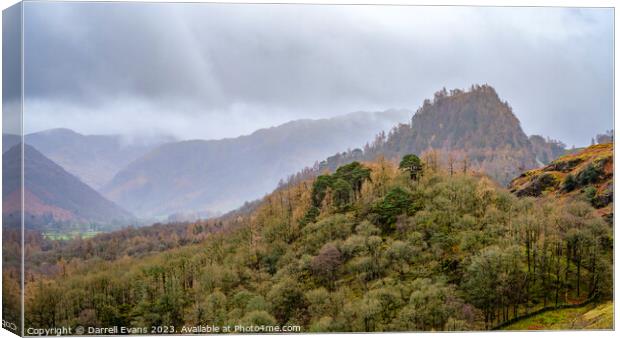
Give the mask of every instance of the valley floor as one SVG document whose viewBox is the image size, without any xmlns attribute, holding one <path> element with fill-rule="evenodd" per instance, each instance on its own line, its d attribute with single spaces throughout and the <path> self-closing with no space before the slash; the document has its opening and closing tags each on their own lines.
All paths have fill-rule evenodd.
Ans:
<svg viewBox="0 0 620 338">
<path fill-rule="evenodd" d="M 582 307 L 552 310 L 522 320 L 505 327 L 504 330 L 574 330 L 578 329 L 589 330 L 613 329 L 614 325 L 614 312 L 613 302 L 609 302 L 589 304 Z"/>
</svg>

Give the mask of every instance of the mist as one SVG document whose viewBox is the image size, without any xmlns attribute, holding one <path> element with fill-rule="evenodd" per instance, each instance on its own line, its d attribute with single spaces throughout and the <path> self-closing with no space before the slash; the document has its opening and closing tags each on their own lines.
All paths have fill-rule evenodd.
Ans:
<svg viewBox="0 0 620 338">
<path fill-rule="evenodd" d="M 441 88 L 466 88 L 475 83 L 493 85 L 502 99 L 509 102 L 527 134 L 539 134 L 561 140 L 568 145 L 586 145 L 594 135 L 613 127 L 613 9 L 461 7 L 281 5 L 146 3 L 25 3 L 25 132 L 64 127 L 88 134 L 169 134 L 179 139 L 214 139 L 233 137 L 300 118 L 325 118 L 357 111 L 374 111 L 398 108 L 414 110 Z"/>
</svg>

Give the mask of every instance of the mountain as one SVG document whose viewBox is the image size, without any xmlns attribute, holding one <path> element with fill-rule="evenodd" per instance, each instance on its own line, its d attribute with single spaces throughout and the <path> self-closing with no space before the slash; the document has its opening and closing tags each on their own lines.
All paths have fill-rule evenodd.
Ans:
<svg viewBox="0 0 620 338">
<path fill-rule="evenodd" d="M 276 127 L 258 130 L 250 135 L 220 140 L 194 140 L 164 144 L 126 166 L 101 190 L 107 197 L 140 216 L 147 217 L 153 216 L 164 217 L 176 212 L 226 211 L 241 206 L 244 201 L 256 199 L 273 189 L 282 178 L 338 150 L 358 145 L 373 137 L 377 133 L 407 119 L 410 113 L 401 109 L 374 113 L 358 112 L 328 119 L 292 121 Z"/>
<path fill-rule="evenodd" d="M 134 217 L 129 213 L 103 197 L 97 192 L 29 145 L 24 145 L 24 182 L 25 218 L 26 226 L 30 228 L 47 228 L 51 226 L 57 227 L 61 225 L 91 223 L 109 227 L 127 225 Z M 20 171 L 21 146 L 15 146 L 3 154 L 3 216 L 10 219 L 15 218 L 15 214 L 20 212 L 21 200 L 20 187 L 21 189 Z"/>
<path fill-rule="evenodd" d="M 373 160 L 378 156 L 397 159 L 409 153 L 436 158 L 429 164 L 434 165 L 438 162 L 451 162 L 452 170 L 473 170 L 486 173 L 504 186 L 524 170 L 536 167 L 539 163 L 537 154 L 540 153 L 543 160 L 549 160 L 558 153 L 555 148 L 563 148 L 562 144 L 556 141 L 535 138 L 536 147 L 523 131 L 517 118 L 507 102 L 501 101 L 493 87 L 486 85 L 475 85 L 468 91 L 454 89 L 449 92 L 445 89 L 435 93 L 433 101 L 426 99 L 412 118 L 410 124 L 401 124 L 392 129 L 388 135 L 382 134 L 364 148 L 331 156 L 314 170 L 320 172 L 326 169 L 332 171 L 339 166 L 357 160 Z"/>
<path fill-rule="evenodd" d="M 165 142 L 174 141 L 169 137 L 157 137 L 146 139 L 128 139 L 119 135 L 83 135 L 68 129 L 52 129 L 25 135 L 25 142 L 33 146 L 47 157 L 61 166 L 87 184 L 95 189 L 99 189 L 106 183 L 122 168 L 132 161 Z"/>
<path fill-rule="evenodd" d="M 2 151 L 3 153 L 10 149 L 21 142 L 21 138 L 19 135 L 4 133 L 2 135 Z"/>
<path fill-rule="evenodd" d="M 525 172 L 510 183 L 510 190 L 518 196 L 530 196 L 537 197 L 545 195 L 549 195 L 561 198 L 580 198 L 587 201 L 599 211 L 597 212 L 611 222 L 613 218 L 613 143 L 591 145 L 578 152 L 560 157 L 544 167 Z"/>
</svg>

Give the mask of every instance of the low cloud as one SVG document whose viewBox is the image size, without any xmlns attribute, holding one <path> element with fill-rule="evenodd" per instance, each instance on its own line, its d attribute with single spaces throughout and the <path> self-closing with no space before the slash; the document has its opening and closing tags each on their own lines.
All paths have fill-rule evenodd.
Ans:
<svg viewBox="0 0 620 338">
<path fill-rule="evenodd" d="M 525 131 L 558 138 L 571 145 L 585 145 L 595 133 L 613 127 L 613 11 L 609 9 L 508 8 L 381 6 L 260 5 L 156 3 L 25 3 L 26 130 L 33 131 L 55 127 L 66 127 L 88 133 L 146 133 L 163 131 L 182 138 L 216 138 L 236 136 L 293 119 L 328 117 L 358 110 L 380 110 L 394 107 L 415 109 L 439 88 L 464 88 L 476 82 L 494 85 L 501 97 L 510 102 Z"/>
</svg>

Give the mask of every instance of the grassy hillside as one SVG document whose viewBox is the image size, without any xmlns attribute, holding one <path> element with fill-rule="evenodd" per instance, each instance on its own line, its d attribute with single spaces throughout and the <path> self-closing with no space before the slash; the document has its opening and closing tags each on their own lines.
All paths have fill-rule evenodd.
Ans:
<svg viewBox="0 0 620 338">
<path fill-rule="evenodd" d="M 596 208 L 598 213 L 609 220 L 613 218 L 613 143 L 591 145 L 578 152 L 562 156 L 545 167 L 528 171 L 511 182 L 510 189 L 518 196 L 533 196 L 552 195 L 561 199 L 581 199 L 586 201 Z"/>
<path fill-rule="evenodd" d="M 588 330 L 613 329 L 614 312 L 613 302 L 605 302 L 600 304 L 589 304 L 583 307 L 554 310 L 548 311 L 532 317 L 517 322 L 504 328 L 504 330 L 570 330 L 581 329 Z"/>
<path fill-rule="evenodd" d="M 612 228 L 586 202 L 546 197 L 517 197 L 484 176 L 469 173 L 466 165 L 443 168 L 432 163 L 418 163 L 410 157 L 401 166 L 384 160 L 359 164 L 355 162 L 312 180 L 282 186 L 246 212 L 218 220 L 218 232 L 208 227 L 193 227 L 191 233 L 204 240 L 181 245 L 179 237 L 167 236 L 171 248 L 160 252 L 155 248 L 144 255 L 103 256 L 107 251 L 118 252 L 159 242 L 136 233 L 128 247 L 121 240 L 105 241 L 106 251 L 99 251 L 100 236 L 74 243 L 75 251 L 86 250 L 86 255 L 51 250 L 41 254 L 58 260 L 32 267 L 26 276 L 26 326 L 51 327 L 62 325 L 108 326 L 195 325 L 242 325 L 261 324 L 300 325 L 303 331 L 394 331 L 473 330 L 489 328 L 539 307 L 583 301 L 588 298 L 609 299 L 611 295 Z"/>
</svg>

